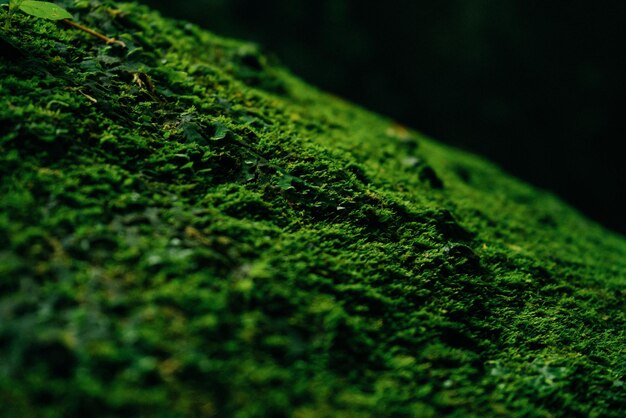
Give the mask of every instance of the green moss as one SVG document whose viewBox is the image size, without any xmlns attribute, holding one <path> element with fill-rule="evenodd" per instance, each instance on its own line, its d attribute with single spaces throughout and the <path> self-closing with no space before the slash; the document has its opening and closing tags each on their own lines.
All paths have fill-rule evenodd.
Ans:
<svg viewBox="0 0 626 418">
<path fill-rule="evenodd" d="M 249 44 L 222 39 L 187 23 L 167 20 L 136 4 L 60 1 L 80 22 L 126 42 L 126 50 L 57 24 L 16 14 L 10 30 L 0 34 L 0 276 L 0 415 L 15 417 L 96 417 L 294 416 L 298 417 L 419 416 L 623 416 L 626 406 L 624 383 L 626 372 L 626 242 L 586 220 L 552 196 L 517 181 L 481 159 L 444 146 L 302 83 Z"/>
</svg>

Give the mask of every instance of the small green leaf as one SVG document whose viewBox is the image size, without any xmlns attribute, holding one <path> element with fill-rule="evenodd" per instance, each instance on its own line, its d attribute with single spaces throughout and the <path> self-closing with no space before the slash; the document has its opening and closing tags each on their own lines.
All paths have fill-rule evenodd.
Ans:
<svg viewBox="0 0 626 418">
<path fill-rule="evenodd" d="M 220 123 L 216 123 L 218 124 L 215 124 L 215 132 L 213 136 L 210 138 L 213 140 L 220 140 L 225 138 L 229 130 L 226 126 Z"/>
<path fill-rule="evenodd" d="M 72 15 L 61 7 L 53 3 L 41 1 L 34 1 L 26 0 L 21 3 L 19 7 L 23 12 L 36 17 L 52 20 L 72 19 Z"/>
<path fill-rule="evenodd" d="M 296 180 L 296 178 L 290 175 L 284 173 L 278 178 L 277 182 L 278 186 L 283 190 L 289 190 L 294 189 L 296 188 L 292 185 L 292 181 Z"/>
<path fill-rule="evenodd" d="M 192 169 L 194 164 L 194 162 L 189 162 L 179 168 L 182 170 L 183 169 Z"/>
</svg>

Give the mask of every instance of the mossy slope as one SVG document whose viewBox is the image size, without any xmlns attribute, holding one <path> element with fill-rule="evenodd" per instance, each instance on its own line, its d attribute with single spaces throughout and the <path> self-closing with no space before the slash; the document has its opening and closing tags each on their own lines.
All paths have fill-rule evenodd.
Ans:
<svg viewBox="0 0 626 418">
<path fill-rule="evenodd" d="M 622 416 L 626 410 L 626 242 L 584 219 L 555 198 L 512 179 L 487 162 L 436 143 L 370 113 L 307 86 L 260 54 L 255 46 L 220 38 L 183 22 L 172 22 L 136 4 L 61 1 L 80 22 L 125 41 L 126 51 L 55 23 L 20 15 L 1 36 L 0 91 L 0 415 L 15 417 L 230 417 L 291 416 L 301 417 L 416 416 Z"/>
</svg>

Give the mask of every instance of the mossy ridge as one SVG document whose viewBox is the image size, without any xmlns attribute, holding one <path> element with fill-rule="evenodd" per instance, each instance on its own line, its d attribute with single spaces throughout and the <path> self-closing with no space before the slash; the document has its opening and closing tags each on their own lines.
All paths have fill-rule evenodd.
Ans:
<svg viewBox="0 0 626 418">
<path fill-rule="evenodd" d="M 624 381 L 626 243 L 585 220 L 552 197 L 509 178 L 483 160 L 444 147 L 381 118 L 308 87 L 263 56 L 254 45 L 219 38 L 186 23 L 165 20 L 142 6 L 107 2 L 65 1 L 59 2 L 83 22 L 126 42 L 128 50 L 101 44 L 83 34 L 25 16 L 16 16 L 12 31 L 2 34 L 0 130 L 0 241 L 8 243 L 0 252 L 0 351 L 6 360 L 0 367 L 0 411 L 11 416 L 301 416 L 621 416 L 626 408 Z"/>
</svg>

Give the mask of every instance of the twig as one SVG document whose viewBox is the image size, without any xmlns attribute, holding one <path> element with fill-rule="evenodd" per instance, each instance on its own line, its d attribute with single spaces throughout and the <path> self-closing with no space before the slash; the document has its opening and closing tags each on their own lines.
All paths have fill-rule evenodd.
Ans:
<svg viewBox="0 0 626 418">
<path fill-rule="evenodd" d="M 97 103 L 99 101 L 93 97 L 87 94 L 80 90 L 77 91 L 84 96 L 90 101 L 93 103 Z"/>
<path fill-rule="evenodd" d="M 108 44 L 114 44 L 126 48 L 126 44 L 125 43 L 114 38 L 110 38 L 91 29 L 78 23 L 72 21 L 68 19 L 63 19 L 64 23 L 70 26 L 85 32 L 103 41 Z"/>
</svg>

